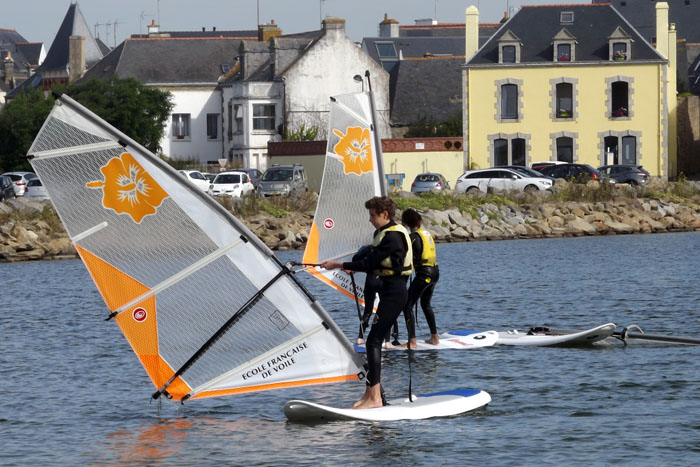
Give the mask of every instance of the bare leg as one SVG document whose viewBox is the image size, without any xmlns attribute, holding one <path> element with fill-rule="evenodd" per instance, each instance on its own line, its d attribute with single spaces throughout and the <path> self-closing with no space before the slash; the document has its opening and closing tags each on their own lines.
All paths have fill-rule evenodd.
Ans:
<svg viewBox="0 0 700 467">
<path fill-rule="evenodd" d="M 438 345 L 439 343 L 439 338 L 437 334 L 431 334 L 431 338 L 425 341 L 426 343 L 434 345 Z"/>
<path fill-rule="evenodd" d="M 362 398 L 353 404 L 351 408 L 356 409 L 366 409 L 382 407 L 383 405 L 381 395 L 381 387 L 380 382 L 372 386 L 367 386 L 364 394 Z"/>
</svg>

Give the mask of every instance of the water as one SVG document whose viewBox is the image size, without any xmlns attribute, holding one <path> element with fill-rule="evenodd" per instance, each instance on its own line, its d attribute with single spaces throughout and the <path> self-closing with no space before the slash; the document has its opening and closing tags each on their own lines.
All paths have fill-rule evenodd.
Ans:
<svg viewBox="0 0 700 467">
<path fill-rule="evenodd" d="M 487 409 L 462 416 L 435 420 L 379 424 L 343 422 L 312 425 L 286 423 L 281 408 L 287 399 L 300 398 L 348 405 L 362 394 L 361 383 L 302 388 L 191 402 L 184 407 L 172 402 L 150 404 L 151 383 L 114 323 L 101 321 L 108 312 L 80 261 L 0 264 L 1 289 L 0 390 L 4 403 L 0 418 L 0 465 L 130 465 L 258 465 L 339 464 L 584 465 L 631 464 L 654 465 L 698 465 L 700 457 L 700 347 L 664 345 L 578 349 L 496 347 L 474 350 L 419 353 L 413 367 L 413 387 L 418 394 L 466 386 L 485 389 L 494 399 Z M 449 244 L 438 245 L 441 276 L 433 301 L 440 331 L 459 328 L 524 329 L 538 325 L 585 328 L 611 321 L 621 326 L 636 323 L 649 333 L 700 337 L 700 283 L 698 279 L 700 233 L 664 234 Z M 357 316 L 353 304 L 305 274 L 300 277 L 351 338 L 357 330 Z M 407 361 L 404 353 L 395 352 L 385 356 L 384 379 L 391 398 L 404 396 L 407 385 Z M 300 251 L 280 254 L 282 260 L 299 259 Z M 423 318 L 418 331 L 428 332 Z"/>
</svg>

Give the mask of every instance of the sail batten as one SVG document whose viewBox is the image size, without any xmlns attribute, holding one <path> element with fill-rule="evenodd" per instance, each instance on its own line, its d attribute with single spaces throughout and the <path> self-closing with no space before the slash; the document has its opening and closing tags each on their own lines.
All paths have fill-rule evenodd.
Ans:
<svg viewBox="0 0 700 467">
<path fill-rule="evenodd" d="M 46 188 L 60 218 L 109 309 L 121 311 L 114 318 L 157 389 L 169 382 L 167 390 L 175 401 L 187 396 L 193 388 L 210 387 L 205 397 L 348 379 L 357 374 L 364 363 L 342 332 L 274 255 L 253 233 L 212 198 L 198 190 L 169 165 L 68 97 L 61 95 L 30 149 L 31 163 Z M 288 346 L 304 346 L 294 354 L 293 362 L 278 365 L 274 356 L 259 362 L 261 355 L 294 350 Z M 326 324 L 332 332 L 308 332 Z M 264 294 L 259 291 L 268 284 Z"/>
</svg>

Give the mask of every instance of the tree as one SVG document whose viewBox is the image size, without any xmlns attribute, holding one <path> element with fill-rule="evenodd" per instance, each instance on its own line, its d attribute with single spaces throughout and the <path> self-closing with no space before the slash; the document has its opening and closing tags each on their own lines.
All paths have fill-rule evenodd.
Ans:
<svg viewBox="0 0 700 467">
<path fill-rule="evenodd" d="M 110 81 L 93 80 L 83 83 L 75 83 L 57 88 L 56 91 L 65 93 L 132 138 L 156 154 L 160 149 L 159 143 L 163 135 L 166 122 L 172 109 L 171 94 L 151 87 L 147 87 L 132 78 L 121 79 L 117 78 Z M 0 112 L 0 167 L 3 171 L 16 170 L 32 170 L 25 157 L 35 137 L 53 106 L 54 100 L 52 96 L 45 97 L 41 90 L 36 89 L 25 93 L 21 93 L 7 104 Z"/>
<path fill-rule="evenodd" d="M 426 117 L 422 117 L 415 125 L 410 126 L 405 136 L 406 138 L 423 137 L 455 137 L 462 136 L 463 132 L 462 125 L 462 117 L 461 113 L 448 118 L 446 122 L 437 122 L 433 120 L 428 121 Z"/>
</svg>

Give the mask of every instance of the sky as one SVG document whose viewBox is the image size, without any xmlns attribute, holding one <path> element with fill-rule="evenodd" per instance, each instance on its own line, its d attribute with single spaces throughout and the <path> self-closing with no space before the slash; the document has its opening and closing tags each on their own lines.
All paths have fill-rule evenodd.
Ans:
<svg viewBox="0 0 700 467">
<path fill-rule="evenodd" d="M 119 43 L 132 34 L 145 33 L 147 26 L 154 18 L 163 30 L 186 31 L 217 28 L 217 30 L 256 30 L 258 22 L 267 24 L 273 19 L 285 34 L 319 29 L 322 17 L 338 17 L 346 19 L 346 33 L 353 40 L 359 42 L 364 37 L 376 37 L 379 23 L 386 13 L 403 25 L 414 25 L 416 19 L 435 18 L 440 22 L 465 22 L 465 9 L 472 4 L 480 8 L 480 22 L 498 22 L 509 8 L 512 15 L 521 5 L 590 3 L 590 0 L 525 1 L 509 0 L 122 0 L 116 1 L 94 0 L 78 0 L 79 7 L 92 31 L 111 47 Z M 43 42 L 47 52 L 70 5 L 75 0 L 0 0 L 0 28 L 17 30 L 28 42 Z"/>
</svg>

